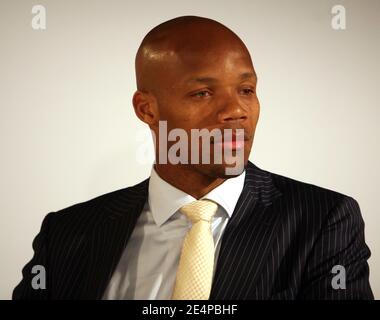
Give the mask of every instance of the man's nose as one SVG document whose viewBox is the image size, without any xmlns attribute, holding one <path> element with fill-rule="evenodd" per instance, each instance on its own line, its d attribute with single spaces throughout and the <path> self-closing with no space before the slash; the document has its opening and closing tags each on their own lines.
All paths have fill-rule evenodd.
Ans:
<svg viewBox="0 0 380 320">
<path fill-rule="evenodd" d="M 241 101 L 239 101 L 239 97 L 235 94 L 230 94 L 225 96 L 223 100 L 220 103 L 220 108 L 218 112 L 218 119 L 220 123 L 241 122 L 247 119 L 248 114 L 247 113 L 247 107 L 243 105 Z"/>
</svg>

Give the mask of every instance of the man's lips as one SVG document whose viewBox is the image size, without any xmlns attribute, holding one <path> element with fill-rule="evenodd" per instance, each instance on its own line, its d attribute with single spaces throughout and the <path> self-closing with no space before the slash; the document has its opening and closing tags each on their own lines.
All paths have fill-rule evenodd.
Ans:
<svg viewBox="0 0 380 320">
<path fill-rule="evenodd" d="M 224 148 L 232 149 L 235 150 L 244 148 L 244 146 L 245 140 L 232 140 L 230 141 L 214 142 L 215 145 L 220 145 Z"/>
<path fill-rule="evenodd" d="M 240 149 L 244 148 L 245 140 L 231 140 L 233 141 L 216 142 L 213 144 L 218 145 L 222 145 L 222 147 L 237 150 L 235 149 Z"/>
<path fill-rule="evenodd" d="M 223 140 L 220 138 L 212 139 L 211 144 L 214 144 L 221 145 L 226 148 L 237 149 L 245 148 L 244 147 L 245 142 L 249 140 L 248 136 L 245 134 L 246 135 L 241 135 L 231 134 L 233 135 L 226 137 L 225 135 Z"/>
</svg>

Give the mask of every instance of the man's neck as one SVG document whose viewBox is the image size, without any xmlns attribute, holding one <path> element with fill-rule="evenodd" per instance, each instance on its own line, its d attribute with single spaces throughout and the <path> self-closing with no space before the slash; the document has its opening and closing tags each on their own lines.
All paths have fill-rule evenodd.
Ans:
<svg viewBox="0 0 380 320">
<path fill-rule="evenodd" d="M 174 165 L 170 164 L 160 165 L 155 164 L 154 168 L 158 175 L 164 180 L 175 187 L 192 196 L 197 199 L 199 199 L 224 182 L 227 179 L 211 177 L 201 173 L 195 170 L 189 166 L 179 165 Z"/>
</svg>

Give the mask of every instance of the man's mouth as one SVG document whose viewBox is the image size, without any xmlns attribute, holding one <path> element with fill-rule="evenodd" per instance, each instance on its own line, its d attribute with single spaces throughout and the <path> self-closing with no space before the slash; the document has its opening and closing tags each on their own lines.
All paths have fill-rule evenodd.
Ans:
<svg viewBox="0 0 380 320">
<path fill-rule="evenodd" d="M 234 132 L 233 131 L 232 135 L 223 135 L 223 137 L 212 137 L 211 140 L 211 144 L 221 145 L 224 148 L 233 149 L 231 150 L 236 150 L 244 148 L 245 142 L 249 140 L 249 139 L 248 135 L 244 132 L 243 134 L 238 134 Z"/>
<path fill-rule="evenodd" d="M 214 145 L 220 145 L 224 148 L 233 149 L 231 150 L 236 150 L 244 148 L 245 142 L 244 140 L 234 140 L 230 141 L 218 142 L 214 143 Z"/>
</svg>

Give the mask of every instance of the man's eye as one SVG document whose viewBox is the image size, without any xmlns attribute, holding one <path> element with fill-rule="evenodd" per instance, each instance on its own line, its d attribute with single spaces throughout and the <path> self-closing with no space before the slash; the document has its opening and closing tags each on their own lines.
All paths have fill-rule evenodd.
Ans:
<svg viewBox="0 0 380 320">
<path fill-rule="evenodd" d="M 211 96 L 209 95 L 211 94 L 207 91 L 201 91 L 197 92 L 193 94 L 192 95 L 192 96 L 200 98 Z"/>
<path fill-rule="evenodd" d="M 250 95 L 254 94 L 254 90 L 250 88 L 245 88 L 240 91 L 245 95 Z"/>
</svg>

